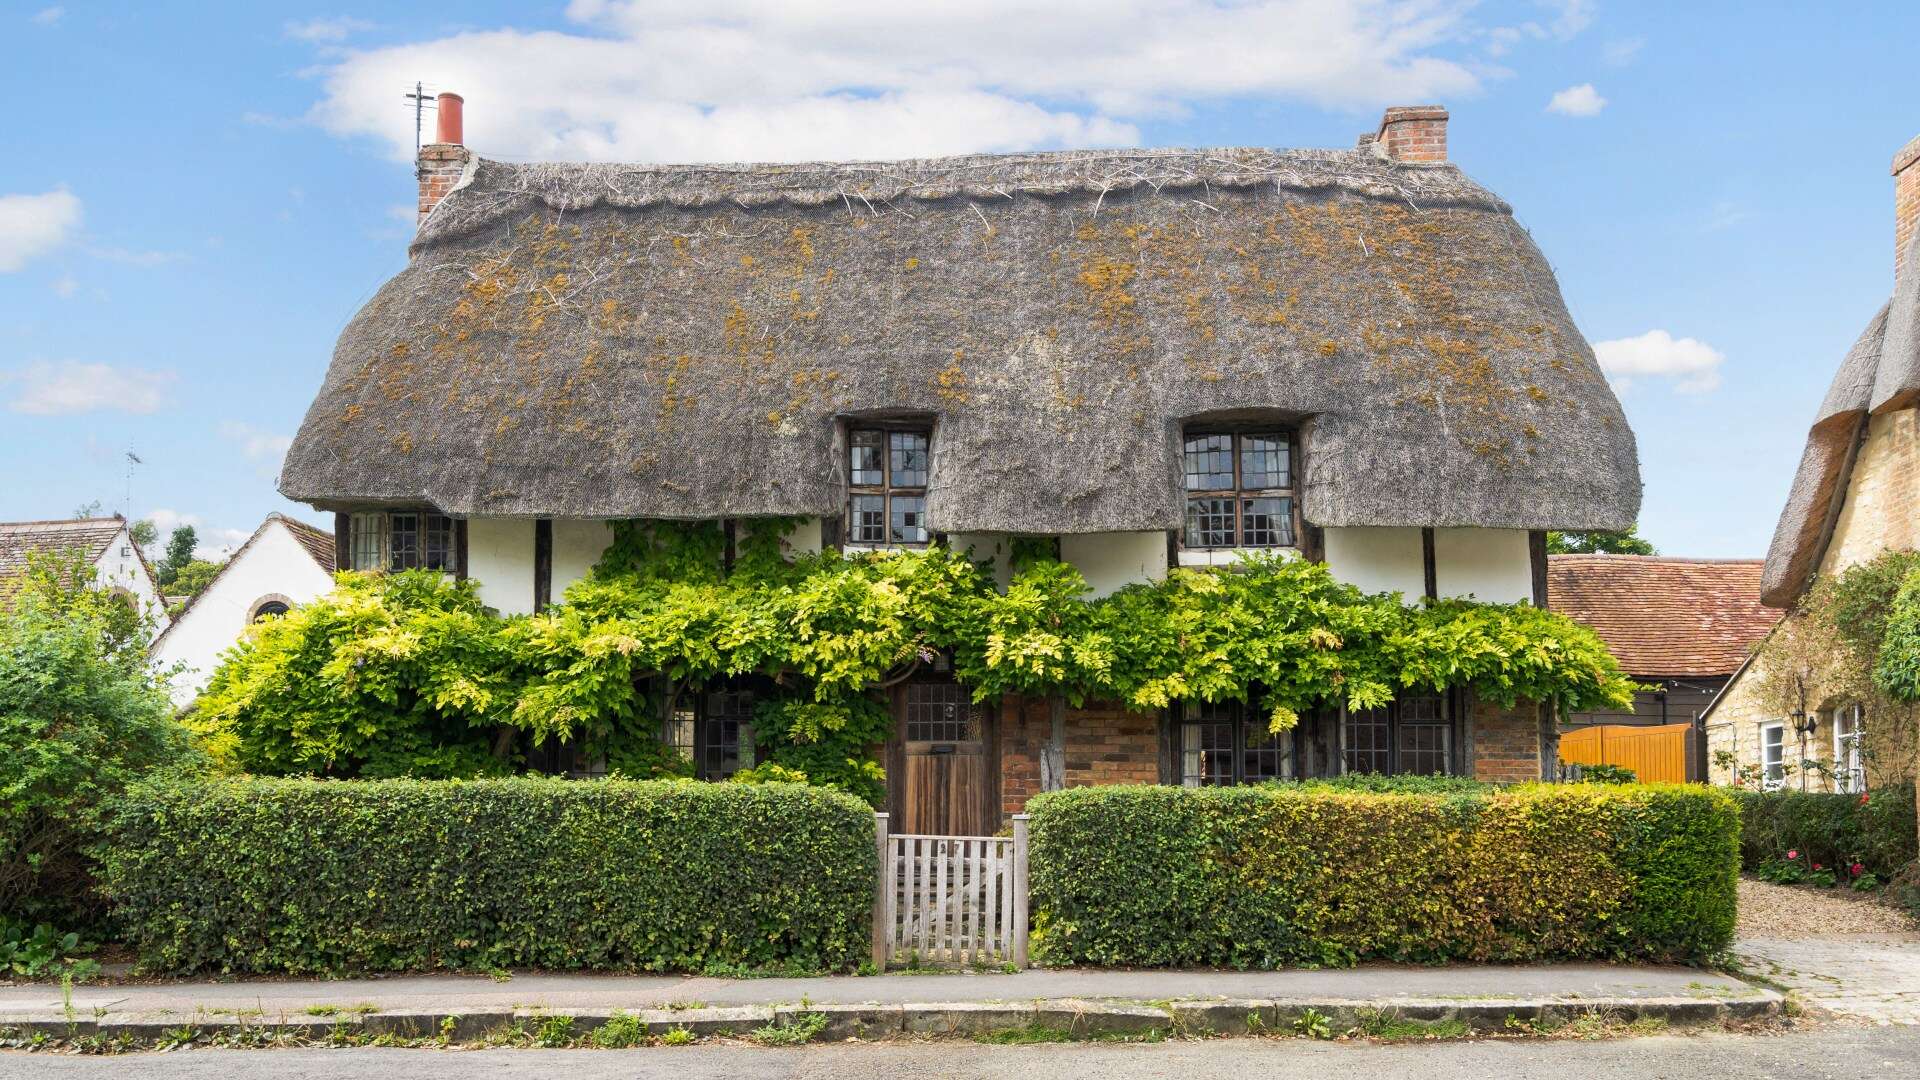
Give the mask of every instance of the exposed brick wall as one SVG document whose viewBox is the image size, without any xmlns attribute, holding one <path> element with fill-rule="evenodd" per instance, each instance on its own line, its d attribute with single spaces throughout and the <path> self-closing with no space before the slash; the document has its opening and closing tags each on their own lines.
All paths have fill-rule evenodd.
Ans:
<svg viewBox="0 0 1920 1080">
<path fill-rule="evenodd" d="M 1920 137 L 1916 137 L 1905 145 L 1895 156 L 1892 163 L 1892 171 L 1895 181 L 1896 220 L 1895 225 L 1896 277 L 1902 268 L 1908 245 L 1914 231 L 1916 220 L 1920 220 L 1920 163 Z"/>
<path fill-rule="evenodd" d="M 1447 110 L 1439 106 L 1390 107 L 1385 113 L 1374 143 L 1391 159 L 1403 162 L 1443 162 L 1447 160 Z"/>
<path fill-rule="evenodd" d="M 1472 773 L 1475 779 L 1492 782 L 1521 782 L 1541 779 L 1541 725 L 1539 707 L 1534 703 L 1523 701 L 1510 710 L 1493 703 L 1475 700 L 1471 709 L 1472 735 Z"/>
<path fill-rule="evenodd" d="M 1858 451 L 1840 511 L 1835 520 L 1834 530 L 1818 572 L 1822 576 L 1834 574 L 1893 549 L 1908 550 L 1920 548 L 1920 411 L 1909 407 L 1869 418 L 1866 438 Z"/>
<path fill-rule="evenodd" d="M 457 183 L 470 157 L 468 150 L 464 146 L 449 144 L 431 144 L 421 148 L 418 155 L 416 172 L 419 184 L 419 197 L 417 211 L 417 222 L 423 222 L 435 206 Z"/>
<path fill-rule="evenodd" d="M 1115 703 L 1091 703 L 1083 708 L 1067 708 L 1065 715 L 1065 784 L 1070 787 L 1116 784 L 1152 784 L 1160 782 L 1160 717 L 1156 714 L 1130 711 Z M 1024 699 L 1009 697 L 1003 705 L 1000 734 L 1001 798 L 1004 813 L 1021 813 L 1027 800 L 1040 790 L 1040 754 L 1051 733 L 1050 705 L 1044 698 Z"/>
</svg>

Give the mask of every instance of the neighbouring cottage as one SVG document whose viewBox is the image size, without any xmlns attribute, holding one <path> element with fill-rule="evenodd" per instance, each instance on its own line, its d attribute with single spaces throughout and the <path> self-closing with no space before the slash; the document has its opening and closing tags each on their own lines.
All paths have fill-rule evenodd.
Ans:
<svg viewBox="0 0 1920 1080">
<path fill-rule="evenodd" d="M 1641 491 L 1633 436 L 1542 255 L 1506 205 L 1446 160 L 1446 110 L 1396 107 L 1352 150 L 1091 150 L 913 161 L 735 165 L 512 164 L 479 158 L 462 145 L 460 98 L 444 95 L 438 141 L 419 152 L 420 225 L 409 263 L 349 324 L 285 463 L 281 491 L 336 516 L 336 564 L 349 568 L 435 568 L 474 579 L 485 602 L 506 613 L 541 610 L 595 565 L 618 518 L 721 522 L 790 517 L 789 549 L 858 551 L 944 544 L 992 561 L 1004 582 L 1018 538 L 1049 538 L 1099 594 L 1261 550 L 1325 561 L 1336 576 L 1370 591 L 1544 604 L 1546 529 L 1624 529 L 1635 519 Z M 1013 697 L 975 707 L 966 688 L 931 670 L 893 689 L 897 733 L 885 752 L 897 830 L 989 833 L 1043 786 L 1117 782 L 1214 784 L 1346 771 L 1454 773 L 1499 780 L 1538 778 L 1554 759 L 1554 718 L 1536 704 L 1505 711 L 1444 687 L 1368 711 L 1324 710 L 1277 737 L 1239 704 L 1185 703 L 1152 715 L 1104 704 L 1064 711 Z M 751 680 L 691 690 L 663 718 L 662 736 L 716 780 L 751 762 Z"/>
<path fill-rule="evenodd" d="M 1895 191 L 1895 275 L 1893 292 L 1844 357 L 1816 414 L 1765 564 L 1759 598 L 1770 607 L 1791 611 L 1817 580 L 1830 578 L 1885 553 L 1920 549 L 1920 367 L 1920 255 L 1915 255 L 1916 218 L 1920 218 L 1920 136 L 1896 153 L 1892 163 Z M 1849 791 L 1915 774 L 1914 709 L 1883 702 L 1881 708 L 1905 715 L 1870 717 L 1858 688 L 1837 686 L 1832 671 L 1787 669 L 1806 662 L 1788 659 L 1764 644 L 1709 709 L 1705 717 L 1716 782 L 1753 776 L 1764 786 L 1792 785 Z M 1874 753 L 1863 746 L 1863 732 L 1886 731 L 1889 745 Z M 1782 623 L 1776 635 L 1791 628 L 1795 614 Z"/>
<path fill-rule="evenodd" d="M 1639 555 L 1569 554 L 1548 556 L 1548 607 L 1596 630 L 1629 677 L 1641 685 L 1630 710 L 1577 712 L 1563 718 L 1568 725 L 1605 724 L 1661 725 L 1696 722 L 1782 615 L 1760 603 L 1761 559 L 1696 559 Z"/>
<path fill-rule="evenodd" d="M 167 608 L 151 568 L 133 538 L 127 519 L 117 514 L 110 517 L 0 523 L 0 600 L 4 600 L 14 591 L 34 556 L 64 556 L 76 558 L 93 571 L 92 586 L 124 597 L 157 633 L 169 626 Z"/>
<path fill-rule="evenodd" d="M 294 607 L 332 590 L 335 557 L 333 533 L 273 512 L 229 558 L 205 588 L 176 612 L 171 624 L 153 641 L 148 654 L 168 680 L 170 693 L 177 708 L 190 705 L 206 684 L 222 653 L 235 643 L 248 626 L 261 619 L 284 614 Z"/>
</svg>

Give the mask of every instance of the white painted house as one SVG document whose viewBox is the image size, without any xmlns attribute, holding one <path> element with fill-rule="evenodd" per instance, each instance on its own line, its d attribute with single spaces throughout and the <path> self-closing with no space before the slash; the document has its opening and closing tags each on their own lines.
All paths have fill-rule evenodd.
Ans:
<svg viewBox="0 0 1920 1080">
<path fill-rule="evenodd" d="M 109 517 L 0 523 L 0 600 L 9 595 L 18 579 L 27 571 L 31 556 L 71 552 L 86 562 L 94 571 L 93 587 L 125 594 L 158 633 L 168 626 L 167 611 L 152 571 L 132 537 L 128 522 L 120 515 Z"/>
<path fill-rule="evenodd" d="M 150 656 L 160 670 L 169 673 L 170 691 L 176 707 L 188 706 L 205 686 L 224 651 L 233 646 L 247 627 L 262 618 L 284 614 L 293 607 L 330 592 L 333 587 L 334 538 L 332 534 L 276 513 L 270 514 L 242 546 L 233 553 L 213 580 L 176 615 L 171 625 L 151 644 Z"/>
</svg>

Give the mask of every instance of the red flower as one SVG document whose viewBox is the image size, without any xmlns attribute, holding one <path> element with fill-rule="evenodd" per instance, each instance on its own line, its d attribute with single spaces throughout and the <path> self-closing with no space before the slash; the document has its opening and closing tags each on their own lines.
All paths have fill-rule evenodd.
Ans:
<svg viewBox="0 0 1920 1080">
<path fill-rule="evenodd" d="M 1799 852 L 1797 850 L 1790 850 L 1786 855 L 1787 860 L 1796 860 L 1799 856 Z"/>
<path fill-rule="evenodd" d="M 1811 868 L 1815 871 L 1820 871 L 1825 869 L 1822 864 L 1817 863 L 1813 863 Z"/>
<path fill-rule="evenodd" d="M 1860 805 L 1867 805 L 1869 802 L 1869 795 L 1865 793 L 1862 793 L 1859 798 Z"/>
<path fill-rule="evenodd" d="M 1854 862 L 1849 867 L 1850 876 L 1858 877 L 1864 870 L 1864 865 L 1858 862 Z"/>
</svg>

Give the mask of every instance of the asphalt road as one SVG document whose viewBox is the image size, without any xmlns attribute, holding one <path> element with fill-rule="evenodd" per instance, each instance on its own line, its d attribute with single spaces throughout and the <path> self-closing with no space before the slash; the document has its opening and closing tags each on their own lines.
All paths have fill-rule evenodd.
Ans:
<svg viewBox="0 0 1920 1080">
<path fill-rule="evenodd" d="M 1096 1044 L 985 1046 L 961 1042 L 900 1043 L 769 1049 L 734 1044 L 608 1051 L 338 1049 L 245 1051 L 212 1049 L 93 1058 L 0 1053 L 0 1078 L 110 1077 L 137 1080 L 244 1078 L 251 1080 L 524 1078 L 717 1080 L 731 1077 L 864 1079 L 869 1078 L 1148 1078 L 1259 1077 L 1263 1080 L 1417 1077 L 1421 1080 L 1529 1080 L 1609 1080 L 1613 1078 L 1853 1080 L 1863 1076 L 1920 1076 L 1920 1028 L 1829 1025 L 1782 1035 L 1665 1036 L 1592 1042 L 1529 1040 L 1383 1045 L 1244 1039 L 1138 1045 Z"/>
</svg>

